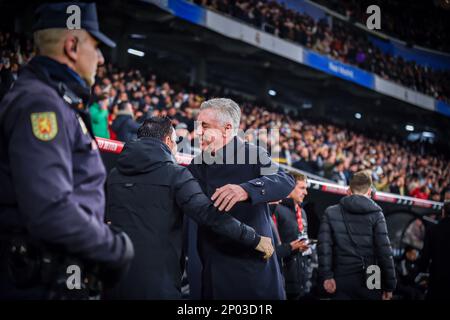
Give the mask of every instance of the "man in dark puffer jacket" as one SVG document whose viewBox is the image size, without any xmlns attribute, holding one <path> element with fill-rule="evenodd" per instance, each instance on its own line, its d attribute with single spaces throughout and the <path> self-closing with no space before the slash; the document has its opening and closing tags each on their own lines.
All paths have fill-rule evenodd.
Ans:
<svg viewBox="0 0 450 320">
<path fill-rule="evenodd" d="M 377 299 L 390 300 L 396 285 L 395 271 L 390 242 L 388 236 L 386 222 L 381 208 L 370 198 L 372 181 L 370 174 L 366 170 L 355 174 L 350 182 L 349 195 L 341 199 L 338 205 L 331 206 L 326 209 L 321 221 L 318 239 L 319 274 L 324 281 L 324 287 L 327 292 L 334 295 L 334 299 Z M 365 280 L 364 264 L 366 268 L 371 265 L 377 265 L 381 271 L 381 290 L 369 289 Z M 347 227 L 351 233 L 350 238 Z"/>
</svg>

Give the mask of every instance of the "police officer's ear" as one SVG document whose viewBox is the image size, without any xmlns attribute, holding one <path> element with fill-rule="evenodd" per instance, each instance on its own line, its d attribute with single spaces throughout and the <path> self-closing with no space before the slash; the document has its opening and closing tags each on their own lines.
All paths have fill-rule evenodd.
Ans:
<svg viewBox="0 0 450 320">
<path fill-rule="evenodd" d="M 77 37 L 73 35 L 70 35 L 65 39 L 64 44 L 64 52 L 69 59 L 74 62 L 77 60 L 77 49 L 79 41 L 78 37 Z"/>
</svg>

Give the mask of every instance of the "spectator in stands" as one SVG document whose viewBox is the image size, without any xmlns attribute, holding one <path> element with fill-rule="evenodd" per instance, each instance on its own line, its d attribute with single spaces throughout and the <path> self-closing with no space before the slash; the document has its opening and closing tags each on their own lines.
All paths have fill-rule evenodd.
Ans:
<svg viewBox="0 0 450 320">
<path fill-rule="evenodd" d="M 112 128 L 116 134 L 119 141 L 127 142 L 135 138 L 137 131 L 140 126 L 134 119 L 133 108 L 131 102 L 124 101 L 119 104 L 118 109 L 117 115 L 114 121 L 113 120 Z"/>
<path fill-rule="evenodd" d="M 105 138 L 110 138 L 108 127 L 108 118 L 109 114 L 108 107 L 108 98 L 105 96 L 100 96 L 97 102 L 94 102 L 89 108 L 90 114 L 91 116 L 92 128 L 95 136 Z"/>
<path fill-rule="evenodd" d="M 396 177 L 392 184 L 390 186 L 390 192 L 404 196 L 406 195 L 405 182 L 405 180 L 403 176 L 400 176 Z"/>
<path fill-rule="evenodd" d="M 4 94 L 8 91 L 15 79 L 13 75 L 9 57 L 2 57 L 0 61 L 0 100 L 1 100 Z"/>
<path fill-rule="evenodd" d="M 450 187 L 445 191 L 444 196 L 444 201 L 449 201 L 450 199 Z"/>
<path fill-rule="evenodd" d="M 388 175 L 381 172 L 380 176 L 378 177 L 378 181 L 374 183 L 374 187 L 375 187 L 377 191 L 388 192 L 389 192 L 389 180 Z"/>
<path fill-rule="evenodd" d="M 429 200 L 439 202 L 441 201 L 441 196 L 439 192 L 433 191 L 430 193 Z"/>
<path fill-rule="evenodd" d="M 411 176 L 410 181 L 409 179 L 408 189 L 410 192 L 410 196 L 412 192 L 414 190 L 419 190 L 420 184 L 419 177 L 417 173 L 413 173 Z"/>
<path fill-rule="evenodd" d="M 410 195 L 417 198 L 421 199 L 425 199 L 425 200 L 429 198 L 430 192 L 429 188 L 424 184 L 418 187 L 417 187 L 411 191 Z"/>
<path fill-rule="evenodd" d="M 335 168 L 333 169 L 332 176 L 332 180 L 339 184 L 344 186 L 348 185 L 349 174 L 347 170 L 345 170 L 345 165 L 343 160 L 337 160 L 335 164 Z"/>
<path fill-rule="evenodd" d="M 188 130 L 187 129 L 187 125 L 184 123 L 178 123 L 175 128 L 176 129 L 176 133 L 179 140 L 178 144 L 178 148 L 179 152 L 189 154 L 191 154 L 192 151 L 191 146 L 192 142 L 191 140 L 191 136 Z"/>
<path fill-rule="evenodd" d="M 293 167 L 306 172 L 315 173 L 317 168 L 316 163 L 310 160 L 310 156 L 308 148 L 302 148 L 300 154 L 300 158 L 297 162 L 293 163 Z"/>
<path fill-rule="evenodd" d="M 108 132 L 111 140 L 117 140 L 117 136 L 115 132 L 113 131 L 112 126 L 113 123 L 117 116 L 118 112 L 118 106 L 116 105 L 112 105 L 110 108 L 111 112 L 109 112 L 108 119 Z"/>
</svg>

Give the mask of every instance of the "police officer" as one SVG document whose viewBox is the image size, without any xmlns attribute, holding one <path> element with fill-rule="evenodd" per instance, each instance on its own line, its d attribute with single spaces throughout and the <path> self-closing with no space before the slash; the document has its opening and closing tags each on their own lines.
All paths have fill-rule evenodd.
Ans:
<svg viewBox="0 0 450 320">
<path fill-rule="evenodd" d="M 116 44 L 99 31 L 95 4 L 73 3 L 43 4 L 37 10 L 33 30 L 37 55 L 24 67 L 12 88 L 5 96 L 0 105 L 0 233 L 1 237 L 0 272 L 0 298 L 70 298 L 72 293 L 77 297 L 87 297 L 76 290 L 65 290 L 66 281 L 68 289 L 80 289 L 77 266 L 81 269 L 81 279 L 94 279 L 93 275 L 98 276 L 104 285 L 114 281 L 127 266 L 133 255 L 133 248 L 130 240 L 124 233 L 111 230 L 104 222 L 105 197 L 104 186 L 106 174 L 90 124 L 89 115 L 85 108 L 90 95 L 90 87 L 94 84 L 97 66 L 105 62 L 98 46 L 101 42 L 111 47 Z M 71 30 L 67 28 L 69 18 L 74 19 L 80 18 L 80 28 Z M 75 261 L 75 268 L 64 268 Z"/>
</svg>

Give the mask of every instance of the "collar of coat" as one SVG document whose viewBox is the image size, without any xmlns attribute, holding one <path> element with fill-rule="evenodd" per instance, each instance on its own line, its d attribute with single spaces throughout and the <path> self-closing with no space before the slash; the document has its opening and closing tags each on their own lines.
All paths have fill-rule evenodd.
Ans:
<svg viewBox="0 0 450 320">
<path fill-rule="evenodd" d="M 35 56 L 25 68 L 29 68 L 43 80 L 53 86 L 57 87 L 60 82 L 64 84 L 83 101 L 84 105 L 87 105 L 91 97 L 90 93 L 91 89 L 83 79 L 74 71 L 66 65 L 46 56 Z"/>
<path fill-rule="evenodd" d="M 129 116 L 134 119 L 134 114 L 132 112 L 125 110 L 122 110 L 118 111 L 116 115 L 118 116 L 121 115 Z"/>
<path fill-rule="evenodd" d="M 284 198 L 286 199 L 283 199 L 279 205 L 280 205 L 284 206 L 294 211 L 295 213 L 295 203 L 293 199 L 289 198 Z M 302 206 L 300 205 L 299 205 L 300 207 Z"/>
</svg>

